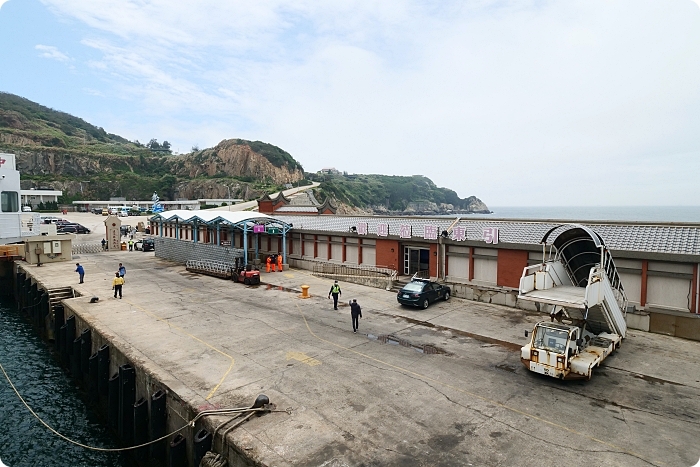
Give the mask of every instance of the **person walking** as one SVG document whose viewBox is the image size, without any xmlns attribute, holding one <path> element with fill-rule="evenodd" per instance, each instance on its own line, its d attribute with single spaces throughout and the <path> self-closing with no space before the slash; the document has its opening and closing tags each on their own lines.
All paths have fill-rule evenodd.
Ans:
<svg viewBox="0 0 700 467">
<path fill-rule="evenodd" d="M 272 272 L 277 272 L 277 255 L 272 255 L 272 258 L 270 258 L 270 264 L 272 267 Z"/>
<path fill-rule="evenodd" d="M 128 245 L 129 251 L 133 251 L 134 242 L 133 241 L 133 235 L 132 235 L 128 242 Z"/>
<path fill-rule="evenodd" d="M 328 296 L 329 300 L 333 295 L 334 307 L 336 311 L 339 308 L 337 308 L 339 296 L 342 296 L 342 292 L 340 288 L 337 280 L 336 279 L 330 290 Z"/>
<path fill-rule="evenodd" d="M 283 270 L 283 256 L 280 254 L 278 254 L 277 257 L 277 263 L 279 271 L 280 272 L 284 271 Z"/>
<path fill-rule="evenodd" d="M 107 243 L 105 238 L 103 238 L 102 242 L 101 240 L 102 249 L 105 250 L 106 250 L 106 243 Z"/>
<path fill-rule="evenodd" d="M 361 308 L 356 299 L 353 299 L 350 305 L 352 321 L 353 328 L 353 332 L 356 333 L 359 326 L 359 318 L 362 318 Z"/>
<path fill-rule="evenodd" d="M 124 283 L 124 280 L 122 275 L 121 277 L 119 272 L 115 272 L 115 277 L 113 280 L 112 287 L 114 290 L 114 298 L 117 298 L 117 294 L 119 294 L 119 299 L 123 298 L 122 297 L 122 287 Z"/>
<path fill-rule="evenodd" d="M 266 271 L 268 274 L 271 270 L 271 268 L 272 256 L 270 255 L 269 254 L 266 260 Z"/>
<path fill-rule="evenodd" d="M 119 262 L 118 274 L 123 280 L 124 278 L 126 273 L 126 269 L 121 262 L 120 264 Z"/>
<path fill-rule="evenodd" d="M 76 267 L 75 273 L 76 271 L 79 275 L 79 282 L 80 284 L 84 283 L 84 269 L 82 265 L 79 264 L 81 263 L 76 263 L 77 269 Z"/>
</svg>

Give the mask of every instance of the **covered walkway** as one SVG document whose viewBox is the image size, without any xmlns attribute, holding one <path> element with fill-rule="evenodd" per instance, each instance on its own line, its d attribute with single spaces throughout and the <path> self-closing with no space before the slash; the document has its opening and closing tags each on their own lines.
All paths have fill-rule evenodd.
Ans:
<svg viewBox="0 0 700 467">
<path fill-rule="evenodd" d="M 240 232 L 242 239 L 242 248 L 244 252 L 244 264 L 248 263 L 250 246 L 249 235 L 253 233 L 253 250 L 257 259 L 259 252 L 259 234 L 276 235 L 281 236 L 283 262 L 287 264 L 287 233 L 292 229 L 292 224 L 268 215 L 249 211 L 219 211 L 201 210 L 197 211 L 181 210 L 160 212 L 149 219 L 153 234 L 162 237 L 168 237 L 196 243 L 211 243 L 223 246 L 233 246 L 233 242 L 236 232 Z"/>
</svg>

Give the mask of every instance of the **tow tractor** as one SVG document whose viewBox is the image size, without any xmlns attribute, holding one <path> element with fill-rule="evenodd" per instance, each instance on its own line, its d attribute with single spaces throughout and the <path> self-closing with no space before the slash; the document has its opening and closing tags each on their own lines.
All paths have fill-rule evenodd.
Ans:
<svg viewBox="0 0 700 467">
<path fill-rule="evenodd" d="M 243 283 L 247 285 L 256 285 L 260 284 L 260 273 L 259 269 L 253 268 L 251 264 L 244 266 L 237 266 L 233 268 L 232 273 L 232 280 Z"/>
<path fill-rule="evenodd" d="M 550 308 L 550 321 L 541 321 L 535 325 L 530 342 L 521 349 L 521 363 L 531 371 L 561 379 L 590 379 L 594 368 L 619 347 L 626 334 L 626 314 L 627 300 L 621 280 L 610 253 L 601 236 L 586 226 L 572 224 L 553 227 L 541 240 L 543 247 L 543 263 L 524 268 L 519 287 L 518 300 L 531 301 Z M 547 253 L 547 239 L 554 238 Z"/>
</svg>

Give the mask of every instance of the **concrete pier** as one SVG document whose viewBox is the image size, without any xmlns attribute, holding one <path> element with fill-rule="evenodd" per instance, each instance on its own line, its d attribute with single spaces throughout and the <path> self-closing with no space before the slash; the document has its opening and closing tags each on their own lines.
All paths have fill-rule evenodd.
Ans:
<svg viewBox="0 0 700 467">
<path fill-rule="evenodd" d="M 76 335 L 88 327 L 91 331 L 93 352 L 105 343 L 111 347 L 110 375 L 127 362 L 136 369 L 136 399 L 160 389 L 167 391 L 168 431 L 176 430 L 204 409 L 249 406 L 258 394 L 265 393 L 278 411 L 254 417 L 222 437 L 225 427 L 215 437 L 213 450 L 227 456 L 230 466 L 247 465 L 283 466 L 436 465 L 576 465 L 584 460 L 591 465 L 694 465 L 698 460 L 697 429 L 700 410 L 700 342 L 632 331 L 620 350 L 604 362 L 589 382 L 562 382 L 532 374 L 520 366 L 518 348 L 525 343 L 524 332 L 545 316 L 534 312 L 454 298 L 422 310 L 399 307 L 392 292 L 342 282 L 342 306 L 335 312 L 327 296 L 332 281 L 311 276 L 306 270 L 263 273 L 263 285 L 253 287 L 187 272 L 184 266 L 155 258 L 153 253 L 117 252 L 83 255 L 70 263 L 35 266 L 15 263 L 43 288 L 71 286 L 82 296 L 64 301 L 67 316 L 77 316 Z M 212 432 L 230 417 L 206 417 L 183 433 L 190 442 L 200 427 Z M 111 282 L 120 261 L 128 268 L 122 299 L 112 298 Z M 357 334 L 352 333 L 348 300 L 356 297 L 364 314 Z M 77 260 L 86 268 L 85 284 L 79 284 L 74 264 Z M 310 285 L 311 299 L 300 298 L 302 284 Z"/>
</svg>

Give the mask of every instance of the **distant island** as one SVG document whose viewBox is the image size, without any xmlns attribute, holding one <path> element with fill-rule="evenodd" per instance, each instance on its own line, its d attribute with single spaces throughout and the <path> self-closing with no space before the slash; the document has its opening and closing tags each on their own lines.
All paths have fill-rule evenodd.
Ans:
<svg viewBox="0 0 700 467">
<path fill-rule="evenodd" d="M 425 175 L 403 176 L 305 172 L 301 163 L 284 150 L 269 143 L 228 138 L 211 148 L 200 149 L 196 147 L 186 154 L 172 154 L 170 142 L 153 138 L 147 143 L 132 141 L 106 131 L 70 114 L 54 110 L 13 94 L 0 93 L 0 151 L 16 154 L 23 188 L 63 190 L 62 205 L 79 200 L 107 200 L 113 197 L 132 199 L 149 199 L 155 190 L 164 200 L 187 199 L 223 199 L 234 198 L 250 200 L 281 190 L 290 185 L 301 186 L 317 181 L 321 184 L 312 190 L 320 201 L 330 198 L 336 202 L 340 215 L 354 213 L 400 215 L 489 213 L 488 207 L 475 196 L 461 198 L 451 189 L 438 187 Z"/>
</svg>

